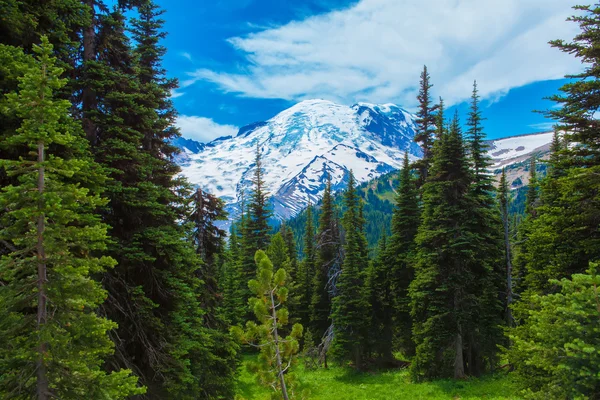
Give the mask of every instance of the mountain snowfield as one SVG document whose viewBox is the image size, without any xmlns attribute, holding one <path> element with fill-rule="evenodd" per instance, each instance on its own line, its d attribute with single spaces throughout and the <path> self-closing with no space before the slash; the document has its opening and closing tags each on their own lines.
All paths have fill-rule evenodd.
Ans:
<svg viewBox="0 0 600 400">
<path fill-rule="evenodd" d="M 415 133 L 414 115 L 393 104 L 377 105 L 366 103 L 359 103 L 350 107 L 323 100 L 307 100 L 293 106 L 265 122 L 260 122 L 241 128 L 236 136 L 219 138 L 209 143 L 204 144 L 181 138 L 174 143 L 183 150 L 177 160 L 182 169 L 182 173 L 193 184 L 225 200 L 231 218 L 236 218 L 239 214 L 244 193 L 249 193 L 255 168 L 254 161 L 257 145 L 262 154 L 265 186 L 271 195 L 275 218 L 284 219 L 295 215 L 309 204 L 320 201 L 328 177 L 331 177 L 333 187 L 336 191 L 345 187 L 351 170 L 358 182 L 364 182 L 399 168 L 406 150 L 412 159 L 422 156 L 420 147 L 412 141 Z M 552 134 L 540 134 L 490 141 L 490 154 L 494 161 L 494 168 L 516 162 L 531 152 L 548 144 Z"/>
<path fill-rule="evenodd" d="M 492 160 L 492 168 L 497 169 L 523 161 L 529 158 L 532 153 L 545 153 L 549 151 L 551 140 L 552 142 L 553 132 L 544 132 L 542 133 L 515 136 L 489 141 L 488 140 L 489 149 L 488 154 Z"/>
<path fill-rule="evenodd" d="M 401 108 L 392 104 L 380 105 L 360 103 L 350 107 L 323 100 L 308 100 L 297 104 L 267 121 L 242 128 L 235 137 L 221 138 L 205 145 L 201 151 L 194 152 L 184 145 L 184 153 L 179 159 L 183 174 L 194 184 L 224 199 L 233 218 L 239 213 L 243 193 L 248 193 L 255 167 L 254 161 L 257 145 L 262 153 L 266 189 L 273 197 L 274 215 L 279 218 L 287 218 L 296 214 L 309 204 L 319 202 L 329 175 L 336 190 L 345 186 L 351 169 L 359 182 L 363 182 L 400 167 L 404 151 L 408 150 L 412 158 L 419 157 L 422 150 L 413 142 L 414 132 L 414 116 Z"/>
</svg>

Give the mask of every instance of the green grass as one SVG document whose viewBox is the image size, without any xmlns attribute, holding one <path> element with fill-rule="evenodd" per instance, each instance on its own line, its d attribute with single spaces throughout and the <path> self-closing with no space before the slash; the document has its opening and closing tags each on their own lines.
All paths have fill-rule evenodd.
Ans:
<svg viewBox="0 0 600 400">
<path fill-rule="evenodd" d="M 296 372 L 303 388 L 308 388 L 310 392 L 310 399 L 323 400 L 434 400 L 469 400 L 480 399 L 497 400 L 518 399 L 515 386 L 505 374 L 468 379 L 464 381 L 442 380 L 424 383 L 411 383 L 407 370 L 399 370 L 377 373 L 357 373 L 351 370 L 340 367 L 330 367 L 329 369 L 307 370 L 299 362 Z M 270 392 L 256 383 L 256 379 L 247 370 L 242 364 L 237 388 L 237 392 L 241 399 L 252 400 L 259 400 L 268 399 Z"/>
</svg>

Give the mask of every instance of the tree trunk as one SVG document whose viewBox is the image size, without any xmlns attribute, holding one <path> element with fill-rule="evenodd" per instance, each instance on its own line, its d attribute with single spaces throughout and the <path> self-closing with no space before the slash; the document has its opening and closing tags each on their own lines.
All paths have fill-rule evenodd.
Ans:
<svg viewBox="0 0 600 400">
<path fill-rule="evenodd" d="M 462 330 L 459 323 L 458 327 L 459 331 L 456 336 L 455 343 L 455 351 L 454 374 L 454 379 L 465 379 L 464 363 L 463 354 L 463 349 Z"/>
<path fill-rule="evenodd" d="M 38 174 L 38 191 L 40 198 L 38 206 L 40 212 L 37 223 L 37 246 L 36 251 L 38 280 L 37 281 L 38 296 L 37 313 L 37 330 L 39 338 L 38 355 L 36 364 L 37 382 L 37 400 L 47 400 L 49 397 L 49 384 L 47 376 L 47 371 L 44 359 L 47 349 L 47 344 L 41 341 L 41 332 L 47 321 L 47 312 L 45 286 L 47 279 L 47 270 L 44 243 L 45 215 L 41 210 L 43 207 L 43 201 L 40 197 L 43 195 L 45 183 L 45 172 L 43 164 L 44 160 L 44 144 L 41 140 L 38 144 L 38 161 L 39 165 Z"/>
<path fill-rule="evenodd" d="M 84 28 L 83 37 L 83 61 L 84 75 L 86 75 L 88 67 L 85 63 L 96 59 L 96 47 L 95 42 L 96 38 L 95 31 L 95 0 L 83 0 L 83 3 L 89 7 L 91 19 L 90 25 Z M 82 123 L 87 138 L 93 147 L 97 141 L 97 136 L 96 127 L 89 117 L 89 112 L 95 109 L 97 105 L 95 92 L 90 88 L 88 83 L 82 90 L 82 103 L 83 119 Z"/>
<path fill-rule="evenodd" d="M 514 326 L 514 320 L 512 314 L 511 305 L 513 301 L 512 273 L 511 248 L 509 234 L 508 211 L 506 205 L 503 209 L 503 219 L 504 231 L 505 251 L 506 262 L 507 284 L 507 291 L 506 308 L 506 312 L 507 322 L 509 326 Z"/>
<path fill-rule="evenodd" d="M 277 319 L 275 307 L 275 303 L 273 295 L 273 291 L 270 291 L 270 297 L 272 314 L 273 322 L 273 331 L 275 343 L 276 359 L 278 375 L 280 382 L 282 394 L 284 400 L 289 400 L 286 386 L 284 376 L 280 351 L 279 344 L 279 340 L 277 326 Z"/>
</svg>

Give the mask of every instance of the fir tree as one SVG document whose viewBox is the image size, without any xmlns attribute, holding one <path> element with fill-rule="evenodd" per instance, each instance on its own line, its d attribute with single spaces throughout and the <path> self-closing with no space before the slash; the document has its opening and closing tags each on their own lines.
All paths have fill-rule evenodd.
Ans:
<svg viewBox="0 0 600 400">
<path fill-rule="evenodd" d="M 243 302 L 242 277 L 241 270 L 241 250 L 240 237 L 238 233 L 238 224 L 234 223 L 230 231 L 228 247 L 221 274 L 220 280 L 223 293 L 223 304 L 225 319 L 233 326 L 240 325 L 244 322 L 243 317 L 245 314 L 245 305 Z"/>
<path fill-rule="evenodd" d="M 512 261 L 512 247 L 510 235 L 510 221 L 509 217 L 510 197 L 510 189 L 509 189 L 506 177 L 506 170 L 503 168 L 498 190 L 498 197 L 502 220 L 504 237 L 504 254 L 506 270 L 506 321 L 509 326 L 514 325 L 514 320 L 511 307 L 514 299 L 512 278 L 513 274 Z"/>
<path fill-rule="evenodd" d="M 536 158 L 532 157 L 530 160 L 529 170 L 528 191 L 526 197 L 525 214 L 532 217 L 530 218 L 535 218 L 536 214 L 536 210 L 538 199 L 539 183 L 538 183 L 536 167 L 537 167 Z"/>
<path fill-rule="evenodd" d="M 473 294 L 477 299 L 477 330 L 469 330 L 466 338 L 467 374 L 479 375 L 486 369 L 492 369 L 496 362 L 497 345 L 504 337 L 499 327 L 504 319 L 504 310 L 508 307 L 506 295 L 508 293 L 504 257 L 504 244 L 502 232 L 502 221 L 495 196 L 496 192 L 490 172 L 491 161 L 487 153 L 488 147 L 485 143 L 485 135 L 482 123 L 483 119 L 479 107 L 479 98 L 476 81 L 474 82 L 468 121 L 467 141 L 472 181 L 468 194 L 474 201 L 474 206 L 469 209 L 468 220 L 471 239 L 475 252 L 472 256 L 474 260 L 471 267 L 476 281 Z M 482 361 L 488 365 L 481 365 Z"/>
<path fill-rule="evenodd" d="M 103 308 L 105 313 L 120 325 L 114 337 L 118 350 L 111 365 L 131 367 L 148 387 L 147 398 L 194 398 L 200 395 L 207 398 L 231 395 L 235 348 L 224 343 L 220 331 L 206 326 L 203 306 L 209 294 L 200 278 L 202 262 L 195 252 L 188 225 L 179 222 L 189 220 L 187 198 L 191 194 L 185 182 L 177 177 L 179 170 L 170 156 L 173 147 L 167 142 L 177 134 L 169 122 L 173 114 L 168 85 L 162 85 L 163 77 L 160 69 L 155 69 L 155 77 L 143 83 L 139 73 L 143 67 L 125 35 L 124 18 L 118 11 L 102 18 L 102 28 L 98 33 L 97 59 L 88 63 L 88 83 L 97 95 L 98 110 L 88 113 L 97 130 L 96 158 L 108 169 L 110 176 L 107 193 L 111 203 L 104 211 L 104 219 L 111 227 L 109 232 L 112 240 L 108 253 L 118 261 L 118 266 L 102 278 L 110 297 Z M 140 40 L 144 33 L 140 30 L 133 36 Z M 149 147 L 146 140 L 153 137 Z"/>
<path fill-rule="evenodd" d="M 0 197 L 1 208 L 7 211 L 2 215 L 0 239 L 13 250 L 0 259 L 0 341 L 3 345 L 0 350 L 0 395 L 7 398 L 120 399 L 145 392 L 145 388 L 136 388 L 137 378 L 130 376 L 131 371 L 124 370 L 105 373 L 102 360 L 113 352 L 113 344 L 106 334 L 117 325 L 95 313 L 107 294 L 91 276 L 115 265 L 110 257 L 94 255 L 106 250 L 106 227 L 93 211 L 107 202 L 99 194 L 105 181 L 104 172 L 91 158 L 87 144 L 77 125 L 69 116 L 70 102 L 55 98 L 55 93 L 67 83 L 59 78 L 63 71 L 56 67 L 50 43 L 44 36 L 41 47 L 33 47 L 38 56 L 34 66 L 26 69 L 17 93 L 7 94 L 6 107 L 22 119 L 21 126 L 10 136 L 2 138 L 2 146 L 23 146 L 31 150 L 14 159 L 2 159 L 0 163 L 17 183 L 3 188 Z"/>
<path fill-rule="evenodd" d="M 255 156 L 254 173 L 252 180 L 252 189 L 249 202 L 246 206 L 245 215 L 242 226 L 241 257 L 241 268 L 242 280 L 247 281 L 253 277 L 255 267 L 254 260 L 254 255 L 257 250 L 266 250 L 269 244 L 269 237 L 270 229 L 268 223 L 271 214 L 268 208 L 268 194 L 265 189 L 265 184 L 263 176 L 262 155 L 259 145 L 257 144 Z M 243 289 L 243 302 L 246 303 L 251 298 L 252 294 L 249 290 Z M 245 320 L 249 320 L 252 317 L 250 313 L 246 313 Z"/>
<path fill-rule="evenodd" d="M 387 238 L 384 233 L 379 243 L 376 256 L 366 272 L 365 285 L 363 296 L 366 298 L 370 307 L 370 313 L 368 335 L 368 353 L 385 363 L 392 362 L 394 358 L 392 353 L 393 347 L 393 338 L 394 334 L 393 315 L 390 311 L 393 307 L 392 276 L 393 272 L 388 263 L 388 259 Z"/>
<path fill-rule="evenodd" d="M 367 334 L 370 313 L 368 301 L 368 294 L 363 290 L 364 284 L 364 271 L 368 266 L 367 242 L 364 233 L 364 219 L 362 213 L 362 202 L 358 195 L 354 178 L 351 172 L 347 189 L 344 194 L 345 211 L 342 220 L 345 236 L 344 249 L 345 253 L 340 275 L 337 279 L 336 288 L 337 292 L 332 303 L 332 317 L 335 335 L 333 352 L 337 358 L 344 361 L 349 360 L 353 361 L 355 368 L 359 369 L 363 368 L 363 358 L 367 343 Z"/>
<path fill-rule="evenodd" d="M 327 331 L 330 325 L 331 301 L 331 281 L 332 275 L 340 268 L 340 237 L 339 226 L 333 201 L 331 182 L 331 178 L 328 178 L 322 201 L 317 236 L 317 254 L 311 302 L 311 309 L 310 326 L 311 332 L 316 341 L 320 341 L 323 336 Z"/>
<path fill-rule="evenodd" d="M 411 366 L 413 376 L 418 379 L 428 379 L 445 376 L 464 377 L 467 369 L 483 364 L 482 355 L 471 350 L 471 357 L 463 357 L 466 351 L 475 349 L 478 344 L 469 334 L 485 327 L 487 321 L 481 321 L 476 313 L 482 309 L 476 295 L 485 289 L 475 287 L 480 281 L 481 267 L 474 265 L 473 255 L 477 253 L 475 236 L 469 229 L 469 210 L 477 205 L 469 191 L 472 179 L 461 136 L 457 117 L 454 117 L 449 133 L 443 135 L 436 143 L 431 173 L 424 187 L 423 200 L 424 204 L 422 222 L 416 238 L 417 248 L 415 267 L 415 277 L 410 287 L 411 304 L 414 323 L 413 332 L 416 345 L 416 355 Z"/>
<path fill-rule="evenodd" d="M 420 145 L 423 151 L 423 158 L 419 161 L 415 165 L 419 171 L 419 179 L 420 185 L 424 184 L 427 178 L 431 162 L 435 129 L 435 115 L 436 105 L 432 106 L 431 95 L 430 91 L 433 86 L 430 82 L 430 76 L 425 65 L 420 78 L 420 86 L 417 98 L 419 102 L 419 108 L 417 112 L 417 119 L 415 120 L 416 130 L 414 141 Z"/>
<path fill-rule="evenodd" d="M 414 278 L 414 272 L 412 264 L 415 248 L 414 241 L 418 229 L 420 216 L 417 190 L 415 180 L 412 175 L 407 151 L 404 157 L 403 167 L 400 172 L 400 179 L 396 197 L 396 201 L 391 226 L 391 236 L 386 247 L 386 260 L 390 265 L 391 270 L 390 282 L 392 291 L 395 328 L 395 335 L 400 347 L 407 356 L 414 356 L 414 344 L 412 340 L 412 320 L 410 314 L 410 301 L 407 289 Z"/>
<path fill-rule="evenodd" d="M 311 302 L 313 291 L 313 279 L 316 273 L 316 261 L 315 232 L 313 222 L 312 208 L 310 205 L 307 209 L 306 222 L 304 238 L 304 258 L 301 263 L 298 279 L 299 290 L 300 294 L 298 311 L 300 320 L 303 326 L 309 326 L 312 305 Z"/>
</svg>

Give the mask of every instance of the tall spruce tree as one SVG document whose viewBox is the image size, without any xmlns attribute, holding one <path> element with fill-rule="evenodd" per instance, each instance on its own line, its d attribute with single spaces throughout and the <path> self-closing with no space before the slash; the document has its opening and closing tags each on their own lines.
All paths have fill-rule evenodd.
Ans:
<svg viewBox="0 0 600 400">
<path fill-rule="evenodd" d="M 113 240 L 108 253 L 118 261 L 118 266 L 103 277 L 103 282 L 110 295 L 103 308 L 105 313 L 120 325 L 113 338 L 118 348 L 111 366 L 131 368 L 148 387 L 147 398 L 175 397 L 185 399 L 200 396 L 210 398 L 231 394 L 232 386 L 230 361 L 235 352 L 233 347 L 223 350 L 219 332 L 205 326 L 203 303 L 208 295 L 200 277 L 202 264 L 192 244 L 189 225 L 179 223 L 189 219 L 186 197 L 190 194 L 184 181 L 177 177 L 179 170 L 170 156 L 174 148 L 167 142 L 177 134 L 170 122 L 174 113 L 169 98 L 169 85 L 164 85 L 161 68 L 153 68 L 154 77 L 141 80 L 141 74 L 149 72 L 125 36 L 124 16 L 116 11 L 103 17 L 98 35 L 97 60 L 88 62 L 88 83 L 96 94 L 98 109 L 88 114 L 97 130 L 96 158 L 110 173 L 107 194 L 111 202 L 104 212 L 104 219 L 111 227 L 109 233 Z M 134 35 L 140 43 L 144 34 L 139 28 Z"/>
<path fill-rule="evenodd" d="M 416 130 L 414 141 L 421 146 L 423 153 L 423 158 L 414 164 L 419 172 L 419 186 L 423 185 L 426 181 L 431 163 L 435 130 L 435 112 L 438 106 L 432 105 L 431 95 L 430 91 L 433 86 L 430 82 L 430 76 L 425 65 L 420 77 L 420 83 L 419 92 L 417 97 L 419 104 L 419 108 L 417 112 L 417 119 L 415 120 Z"/>
<path fill-rule="evenodd" d="M 364 296 L 368 302 L 370 309 L 370 314 L 368 319 L 369 325 L 367 337 L 367 354 L 384 364 L 393 362 L 394 358 L 393 353 L 394 326 L 393 321 L 394 314 L 390 311 L 393 306 L 393 300 L 392 283 L 393 271 L 388 263 L 387 238 L 385 232 L 379 242 L 376 257 L 372 260 L 368 270 L 365 272 Z"/>
<path fill-rule="evenodd" d="M 600 218 L 599 174 L 600 166 L 600 145 L 599 141 L 600 123 L 596 116 L 599 95 L 596 89 L 600 80 L 600 57 L 595 50 L 600 42 L 597 31 L 600 26 L 600 8 L 595 6 L 575 6 L 578 14 L 568 19 L 579 25 L 581 31 L 571 43 L 561 40 L 552 41 L 551 45 L 585 62 L 585 68 L 581 73 L 567 77 L 572 80 L 560 88 L 561 93 L 551 97 L 560 107 L 548 111 L 548 115 L 559 122 L 555 129 L 563 133 L 563 148 L 556 153 L 558 157 L 551 160 L 551 170 L 556 168 L 557 175 L 553 173 L 542 181 L 539 207 L 527 238 L 529 256 L 526 265 L 526 287 L 536 293 L 556 292 L 559 288 L 555 283 L 549 283 L 547 279 L 559 279 L 585 271 L 590 261 L 600 258 L 600 235 L 597 222 Z"/>
<path fill-rule="evenodd" d="M 231 326 L 240 326 L 244 321 L 245 309 L 246 305 L 243 301 L 243 287 L 241 269 L 241 249 L 240 236 L 238 233 L 240 223 L 234 223 L 231 227 L 228 246 L 220 276 L 220 282 L 223 294 L 223 302 L 224 316 Z"/>
<path fill-rule="evenodd" d="M 503 333 L 499 328 L 502 324 L 507 303 L 506 269 L 504 265 L 504 246 L 501 217 L 496 199 L 496 192 L 490 170 L 491 161 L 487 153 L 488 147 L 485 143 L 485 134 L 483 130 L 483 119 L 479 106 L 479 97 L 476 83 L 474 81 L 468 122 L 467 141 L 472 180 L 469 192 L 475 203 L 469 210 L 468 220 L 475 251 L 471 268 L 477 281 L 473 295 L 477 297 L 478 307 L 476 313 L 478 330 L 468 330 L 466 355 L 468 359 L 466 363 L 468 375 L 477 375 L 494 367 L 498 344 L 503 338 Z"/>
<path fill-rule="evenodd" d="M 316 242 L 317 246 L 316 262 L 311 303 L 310 329 L 313 336 L 316 340 L 320 340 L 327 331 L 330 326 L 331 322 L 330 316 L 331 312 L 331 282 L 332 274 L 339 269 L 341 265 L 340 248 L 341 250 L 339 224 L 333 199 L 331 180 L 329 176 L 323 197 Z"/>
<path fill-rule="evenodd" d="M 70 116 L 70 102 L 55 98 L 56 94 L 68 81 L 59 78 L 64 71 L 57 67 L 48 39 L 43 37 L 41 46 L 34 46 L 37 61 L 25 69 L 18 92 L 7 94 L 4 106 L 21 120 L 21 125 L 13 134 L 2 137 L 2 147 L 12 146 L 29 150 L 12 159 L 1 159 L 0 164 L 16 182 L 1 189 L 0 206 L 5 211 L 0 218 L 0 239 L 12 250 L 0 259 L 0 394 L 3 398 L 122 399 L 145 392 L 145 388 L 136 387 L 137 378 L 130 375 L 131 371 L 123 370 L 106 373 L 103 369 L 104 359 L 113 352 L 114 346 L 106 334 L 117 325 L 95 313 L 107 294 L 91 276 L 115 265 L 113 258 L 99 255 L 106 250 L 106 227 L 94 212 L 107 201 L 99 195 L 105 180 L 104 171 L 93 161 L 86 141 L 79 127 Z M 0 53 L 7 48 L 0 45 Z"/>
<path fill-rule="evenodd" d="M 427 379 L 452 376 L 456 378 L 464 377 L 468 370 L 483 363 L 483 355 L 475 351 L 481 338 L 468 335 L 486 327 L 488 322 L 477 316 L 483 305 L 477 297 L 484 288 L 475 287 L 481 282 L 480 274 L 483 267 L 477 265 L 473 257 L 478 251 L 476 247 L 478 242 L 476 234 L 471 231 L 469 210 L 478 205 L 470 192 L 472 177 L 456 115 L 448 133 L 439 138 L 435 146 L 433 163 L 428 180 L 424 187 L 423 200 L 424 204 L 422 222 L 416 238 L 417 250 L 415 265 L 415 277 L 410 287 L 412 314 L 414 323 L 413 332 L 416 345 L 416 355 L 411 366 L 412 375 L 417 379 Z"/>
<path fill-rule="evenodd" d="M 507 181 L 505 168 L 503 168 L 498 190 L 498 198 L 501 214 L 504 238 L 504 252 L 506 284 L 506 303 L 505 312 L 507 325 L 511 326 L 514 325 L 514 318 L 512 314 L 512 305 L 514 298 L 513 286 L 512 245 L 510 234 L 511 231 L 509 210 L 511 201 L 510 192 Z"/>
<path fill-rule="evenodd" d="M 271 213 L 269 209 L 268 198 L 263 175 L 262 154 L 259 144 L 257 142 L 255 157 L 253 177 L 251 181 L 252 185 L 249 202 L 246 206 L 245 214 L 242 225 L 241 256 L 241 273 L 243 281 L 249 281 L 254 274 L 255 268 L 254 255 L 257 250 L 266 250 L 269 244 L 270 238 L 270 229 L 268 223 Z M 253 295 L 249 289 L 243 288 L 243 301 L 245 305 Z M 248 310 L 244 317 L 246 321 L 252 319 L 252 315 Z"/>
<path fill-rule="evenodd" d="M 311 303 L 313 291 L 313 279 L 316 273 L 316 262 L 315 231 L 313 224 L 312 206 L 307 207 L 306 223 L 304 237 L 304 258 L 301 262 L 298 276 L 299 294 L 299 304 L 298 315 L 300 319 L 300 323 L 304 326 L 309 326 L 312 305 Z"/>
<path fill-rule="evenodd" d="M 388 263 L 391 270 L 389 278 L 391 286 L 393 301 L 393 309 L 396 341 L 405 355 L 410 356 L 414 355 L 414 344 L 412 338 L 412 320 L 410 314 L 410 301 L 408 290 L 410 284 L 414 278 L 413 261 L 415 249 L 415 239 L 420 221 L 419 196 L 409 162 L 408 152 L 405 152 L 403 166 L 400 172 L 400 178 L 396 196 L 396 202 L 392 218 L 391 229 L 391 235 L 386 247 L 386 254 L 384 262 Z"/>
<path fill-rule="evenodd" d="M 344 257 L 342 267 L 336 283 L 336 294 L 332 302 L 332 317 L 335 336 L 333 350 L 335 357 L 343 361 L 352 361 L 356 369 L 361 369 L 363 366 L 365 351 L 367 347 L 369 322 L 370 318 L 370 306 L 364 288 L 365 272 L 368 266 L 368 251 L 366 238 L 364 232 L 364 220 L 362 212 L 362 201 L 357 192 L 354 176 L 351 171 L 347 189 L 344 194 L 344 203 L 345 209 L 342 221 L 345 236 L 344 247 Z"/>
</svg>

